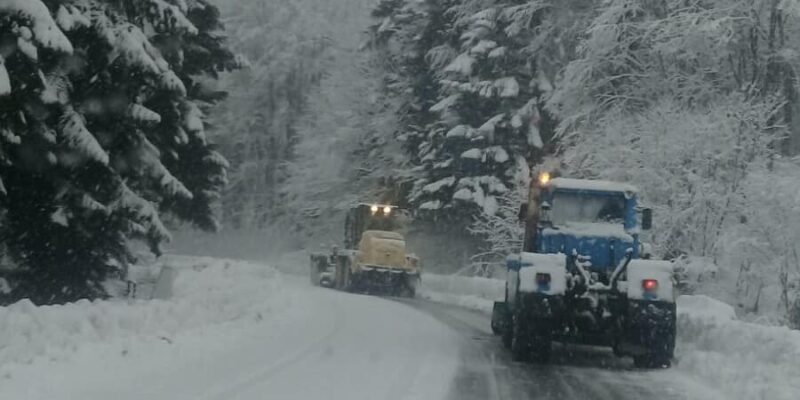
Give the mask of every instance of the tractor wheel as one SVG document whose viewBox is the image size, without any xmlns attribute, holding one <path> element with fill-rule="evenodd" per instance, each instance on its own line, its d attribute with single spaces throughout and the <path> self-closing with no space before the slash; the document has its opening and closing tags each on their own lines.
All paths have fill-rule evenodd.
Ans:
<svg viewBox="0 0 800 400">
<path fill-rule="evenodd" d="M 513 333 L 511 329 L 506 329 L 506 330 L 502 332 L 501 339 L 503 344 L 505 348 L 510 349 L 512 344 L 513 338 Z"/>
<path fill-rule="evenodd" d="M 550 359 L 552 347 L 552 342 L 549 329 L 549 324 L 544 321 L 539 321 L 534 328 L 534 332 L 530 340 L 531 342 L 531 351 L 533 360 L 540 363 L 545 363 Z"/>
<path fill-rule="evenodd" d="M 529 360 L 531 351 L 529 334 L 527 324 L 519 311 L 516 310 L 512 318 L 511 337 L 510 347 L 512 360 L 515 361 L 525 362 Z"/>
<path fill-rule="evenodd" d="M 647 349 L 647 353 L 633 356 L 635 368 L 667 368 L 671 366 L 671 360 L 674 354 L 676 334 L 675 319 L 661 319 L 651 327 L 638 332 Z"/>
<path fill-rule="evenodd" d="M 635 367 L 644 369 L 648 369 L 669 368 L 671 365 L 671 359 L 668 354 L 658 353 L 647 354 L 633 357 L 634 365 Z"/>
</svg>

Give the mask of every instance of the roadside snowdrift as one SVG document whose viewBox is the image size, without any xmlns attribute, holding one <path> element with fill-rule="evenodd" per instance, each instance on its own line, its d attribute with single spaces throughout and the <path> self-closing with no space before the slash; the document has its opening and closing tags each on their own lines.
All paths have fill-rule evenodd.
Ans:
<svg viewBox="0 0 800 400">
<path fill-rule="evenodd" d="M 678 300 L 678 326 L 679 344 L 676 356 L 679 361 L 677 368 L 703 377 L 711 384 L 722 389 L 734 398 L 747 399 L 789 400 L 800 398 L 800 332 L 779 326 L 765 326 L 737 320 L 733 307 L 705 296 L 681 296 Z"/>
<path fill-rule="evenodd" d="M 197 328 L 243 320 L 262 321 L 274 315 L 292 299 L 283 291 L 279 275 L 274 269 L 246 263 L 212 259 L 171 257 L 161 263 L 179 270 L 173 285 L 171 300 L 146 300 L 82 301 L 66 305 L 38 307 L 28 301 L 21 301 L 8 307 L 0 307 L 0 377 L 9 365 L 15 363 L 31 364 L 38 359 L 54 361 L 67 358 L 83 345 L 113 342 L 133 338 L 154 339 L 169 342 L 173 336 Z M 237 288 L 232 295 L 231 288 Z"/>
<path fill-rule="evenodd" d="M 437 302 L 455 305 L 488 313 L 492 310 L 494 300 L 500 300 L 504 299 L 505 281 L 496 279 L 450 275 L 442 275 L 423 273 L 422 284 L 418 294 L 423 298 Z"/>
<path fill-rule="evenodd" d="M 766 326 L 737 320 L 733 307 L 706 296 L 680 296 L 678 300 L 678 343 L 673 370 L 698 376 L 710 385 L 724 392 L 733 399 L 752 400 L 756 399 L 773 400 L 787 400 L 800 398 L 800 332 L 777 326 Z M 456 305 L 484 312 L 491 313 L 493 301 L 504 297 L 504 281 L 484 278 L 425 274 L 423 278 L 423 283 L 420 295 L 429 300 Z"/>
</svg>

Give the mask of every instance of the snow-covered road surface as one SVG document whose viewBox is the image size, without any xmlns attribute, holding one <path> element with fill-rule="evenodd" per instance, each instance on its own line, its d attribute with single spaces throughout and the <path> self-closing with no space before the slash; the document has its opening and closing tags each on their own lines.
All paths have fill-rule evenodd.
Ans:
<svg viewBox="0 0 800 400">
<path fill-rule="evenodd" d="M 266 308 L 253 313 L 248 311 L 225 321 L 176 332 L 170 336 L 127 335 L 95 342 L 84 342 L 54 358 L 39 356 L 23 363 L 0 365 L 0 400 L 131 400 L 154 399 L 174 400 L 293 399 L 437 399 L 444 398 L 455 373 L 458 357 L 458 337 L 456 333 L 427 314 L 393 301 L 314 288 L 296 278 L 280 277 L 286 290 L 279 302 L 269 296 L 261 297 L 256 292 L 244 293 L 255 301 L 271 301 L 286 309 L 281 310 Z"/>
<path fill-rule="evenodd" d="M 261 265 L 210 259 L 186 259 L 176 281 L 173 299 L 162 301 L 82 303 L 60 307 L 36 307 L 26 303 L 0 310 L 0 346 L 0 400 L 130 400 L 153 399 L 177 400 L 292 399 L 467 399 L 567 399 L 618 400 L 646 398 L 660 400 L 724 398 L 718 390 L 679 369 L 644 371 L 633 369 L 629 359 L 618 359 L 605 349 L 561 347 L 550 365 L 514 363 L 497 338 L 491 335 L 487 314 L 424 300 L 392 299 L 345 293 L 310 286 L 306 278 L 283 275 Z"/>
<path fill-rule="evenodd" d="M 435 303 L 424 300 L 401 300 L 405 304 L 427 312 L 459 333 L 459 367 L 447 399 L 479 400 L 548 399 L 629 400 L 642 399 L 665 400 L 691 399 L 720 400 L 724 398 L 718 391 L 687 375 L 673 370 L 642 371 L 633 368 L 629 359 L 618 359 L 609 350 L 579 346 L 562 347 L 557 345 L 553 360 L 545 365 L 519 363 L 511 361 L 509 353 L 491 333 L 486 314 L 453 306 Z"/>
<path fill-rule="evenodd" d="M 236 374 L 216 383 L 200 396 L 191 398 L 212 400 L 239 399 L 416 399 L 442 398 L 453 375 L 457 351 L 453 333 L 428 316 L 399 304 L 324 290 L 304 289 L 306 312 L 292 329 L 282 329 L 282 336 L 263 344 L 256 340 L 224 356 L 236 364 L 243 359 L 250 359 L 247 364 L 231 365 Z"/>
</svg>

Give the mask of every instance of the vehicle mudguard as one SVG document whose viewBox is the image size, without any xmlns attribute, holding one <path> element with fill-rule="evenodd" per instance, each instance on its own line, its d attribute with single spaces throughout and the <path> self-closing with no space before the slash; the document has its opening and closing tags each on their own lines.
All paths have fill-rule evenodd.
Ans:
<svg viewBox="0 0 800 400">
<path fill-rule="evenodd" d="M 675 302 L 639 300 L 629 300 L 623 335 L 622 349 L 625 354 L 638 355 L 656 352 L 673 356 L 676 338 L 676 306 Z"/>
</svg>

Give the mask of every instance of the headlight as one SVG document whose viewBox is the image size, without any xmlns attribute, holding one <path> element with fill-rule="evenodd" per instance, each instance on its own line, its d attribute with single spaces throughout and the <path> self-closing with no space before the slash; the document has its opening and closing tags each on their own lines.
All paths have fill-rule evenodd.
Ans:
<svg viewBox="0 0 800 400">
<path fill-rule="evenodd" d="M 549 173 L 547 172 L 542 172 L 539 176 L 539 181 L 541 185 L 545 185 L 549 182 L 551 178 Z"/>
<path fill-rule="evenodd" d="M 379 208 L 377 205 L 372 205 L 370 209 L 373 214 L 374 214 L 378 212 Z"/>
<path fill-rule="evenodd" d="M 385 206 L 383 210 L 384 214 L 388 215 L 390 214 L 392 210 L 390 206 Z"/>
</svg>

